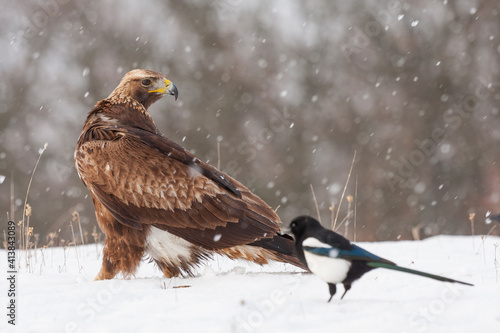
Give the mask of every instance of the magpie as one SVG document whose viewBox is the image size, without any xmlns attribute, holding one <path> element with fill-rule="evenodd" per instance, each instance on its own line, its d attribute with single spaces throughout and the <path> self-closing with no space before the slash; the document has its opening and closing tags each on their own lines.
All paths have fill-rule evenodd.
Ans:
<svg viewBox="0 0 500 333">
<path fill-rule="evenodd" d="M 472 286 L 471 284 L 436 275 L 423 272 L 398 266 L 394 263 L 388 260 L 375 255 L 353 244 L 347 239 L 340 235 L 330 230 L 323 228 L 317 220 L 309 216 L 299 216 L 294 219 L 288 228 L 294 236 L 296 253 L 303 264 L 307 266 L 310 271 L 325 281 L 329 287 L 330 297 L 328 301 L 329 303 L 336 292 L 336 284 L 342 283 L 345 290 L 341 298 L 342 299 L 351 288 L 353 282 L 360 278 L 366 273 L 376 268 L 384 268 L 409 273 L 426 277 L 445 282 L 452 282 Z"/>
<path fill-rule="evenodd" d="M 490 223 L 492 221 L 500 222 L 500 214 L 496 215 L 493 215 L 487 216 L 487 222 Z"/>
</svg>

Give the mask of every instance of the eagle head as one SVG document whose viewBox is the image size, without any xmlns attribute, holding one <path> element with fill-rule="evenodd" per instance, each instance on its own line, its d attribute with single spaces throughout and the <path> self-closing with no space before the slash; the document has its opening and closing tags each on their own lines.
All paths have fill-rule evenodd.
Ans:
<svg viewBox="0 0 500 333">
<path fill-rule="evenodd" d="M 142 104 L 147 109 L 155 102 L 165 95 L 173 95 L 177 99 L 178 95 L 178 91 L 176 86 L 162 74 L 157 72 L 141 69 L 136 69 L 127 73 L 122 79 L 119 85 L 112 93 L 110 97 L 118 95 L 119 97 L 125 96 L 130 97 Z"/>
</svg>

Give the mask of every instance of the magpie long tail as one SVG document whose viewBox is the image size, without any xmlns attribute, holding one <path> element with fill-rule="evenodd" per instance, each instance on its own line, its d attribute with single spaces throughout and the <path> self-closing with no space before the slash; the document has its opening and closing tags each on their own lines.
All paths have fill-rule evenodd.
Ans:
<svg viewBox="0 0 500 333">
<path fill-rule="evenodd" d="M 468 283 L 440 276 L 424 272 L 406 268 L 395 265 L 390 264 L 381 262 L 368 262 L 367 265 L 371 267 L 378 268 L 383 268 L 404 272 L 421 276 L 441 281 L 445 282 L 458 283 L 465 285 L 473 286 L 473 284 Z"/>
</svg>

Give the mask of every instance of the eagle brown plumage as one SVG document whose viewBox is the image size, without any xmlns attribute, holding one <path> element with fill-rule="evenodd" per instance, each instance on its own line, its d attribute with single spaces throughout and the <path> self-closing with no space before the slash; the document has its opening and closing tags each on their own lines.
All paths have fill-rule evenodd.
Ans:
<svg viewBox="0 0 500 333">
<path fill-rule="evenodd" d="M 295 255 L 292 239 L 279 234 L 279 217 L 266 203 L 237 181 L 197 158 L 192 154 L 160 133 L 147 110 L 156 101 L 166 94 L 177 96 L 177 87 L 161 74 L 153 71 L 137 69 L 127 73 L 118 86 L 107 98 L 99 102 L 89 114 L 77 144 L 75 155 L 75 161 L 79 176 L 90 192 L 94 203 L 98 223 L 105 236 L 102 267 L 95 280 L 110 279 L 120 272 L 126 276 L 135 272 L 144 255 L 148 255 L 162 270 L 165 276 L 192 275 L 193 268 L 216 253 L 235 259 L 245 259 L 262 265 L 273 259 L 305 268 Z"/>
</svg>

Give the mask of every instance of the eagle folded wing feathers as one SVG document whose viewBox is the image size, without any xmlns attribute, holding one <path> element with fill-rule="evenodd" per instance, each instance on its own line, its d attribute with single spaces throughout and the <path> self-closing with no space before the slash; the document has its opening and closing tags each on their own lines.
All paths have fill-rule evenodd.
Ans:
<svg viewBox="0 0 500 333">
<path fill-rule="evenodd" d="M 216 252 L 234 259 L 241 258 L 264 264 L 269 259 L 288 262 L 300 267 L 304 267 L 294 254 L 293 241 L 277 234 L 279 218 L 269 206 L 240 183 L 200 160 L 183 148 L 159 133 L 146 108 L 159 98 L 158 94 L 177 94 L 176 87 L 159 73 L 142 70 L 135 70 L 125 75 L 120 84 L 106 100 L 102 101 L 90 112 L 79 140 L 75 154 L 76 166 L 81 179 L 90 191 L 94 202 L 98 223 L 106 236 L 102 268 L 96 279 L 111 278 L 122 270 L 126 275 L 134 272 L 143 253 L 149 253 L 167 276 L 192 273 L 192 269 L 204 259 Z"/>
</svg>

